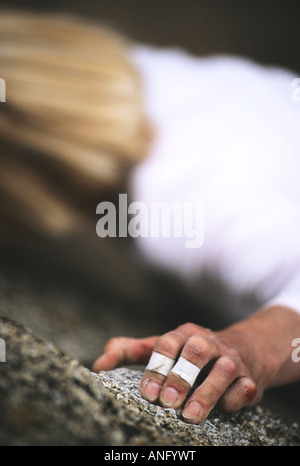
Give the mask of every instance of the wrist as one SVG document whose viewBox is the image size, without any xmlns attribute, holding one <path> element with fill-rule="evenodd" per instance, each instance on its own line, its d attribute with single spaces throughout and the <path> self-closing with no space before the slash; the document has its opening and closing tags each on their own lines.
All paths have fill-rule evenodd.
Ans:
<svg viewBox="0 0 300 466">
<path fill-rule="evenodd" d="M 223 332 L 226 336 L 231 338 L 240 349 L 247 364 L 251 371 L 255 381 L 259 381 L 262 385 L 264 389 L 273 386 L 285 384 L 299 379 L 300 375 L 300 362 L 298 365 L 291 359 L 292 347 L 291 345 L 294 338 L 300 337 L 300 315 L 291 309 L 279 306 L 273 306 L 261 309 L 250 317 L 231 326 Z"/>
</svg>

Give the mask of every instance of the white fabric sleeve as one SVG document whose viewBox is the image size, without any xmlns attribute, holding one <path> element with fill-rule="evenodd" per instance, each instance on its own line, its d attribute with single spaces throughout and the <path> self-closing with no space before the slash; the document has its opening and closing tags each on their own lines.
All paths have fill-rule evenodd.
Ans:
<svg viewBox="0 0 300 466">
<path fill-rule="evenodd" d="M 300 314 L 300 268 L 296 274 L 293 277 L 283 288 L 280 292 L 276 294 L 273 298 L 265 303 L 265 306 L 284 306 L 294 310 Z"/>
<path fill-rule="evenodd" d="M 204 244 L 198 249 L 185 249 L 184 238 L 154 238 L 150 236 L 138 239 L 139 245 L 146 258 L 181 275 L 190 282 L 206 271 L 215 276 L 237 295 L 254 295 L 263 303 L 275 302 L 292 307 L 300 313 L 300 157 L 300 105 L 292 101 L 292 83 L 295 76 L 287 71 L 265 68 L 249 62 L 230 57 L 203 59 L 195 59 L 177 51 L 154 51 L 143 49 L 136 51 L 134 58 L 141 70 L 144 78 L 148 114 L 157 128 L 157 136 L 150 155 L 135 171 L 132 178 L 132 191 L 134 199 L 149 204 L 153 201 L 201 201 L 204 206 Z"/>
</svg>

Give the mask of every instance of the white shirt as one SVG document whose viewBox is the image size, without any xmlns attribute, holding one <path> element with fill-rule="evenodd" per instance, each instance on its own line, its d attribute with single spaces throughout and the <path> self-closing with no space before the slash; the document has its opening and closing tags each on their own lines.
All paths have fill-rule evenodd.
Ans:
<svg viewBox="0 0 300 466">
<path fill-rule="evenodd" d="M 132 59 L 140 71 L 144 84 L 146 113 L 158 132 L 148 157 L 134 171 L 131 182 L 133 198 L 149 205 L 153 201 L 176 201 L 193 200 L 204 204 L 204 242 L 200 248 L 187 249 L 182 238 L 140 238 L 138 242 L 144 255 L 156 264 L 178 273 L 189 283 L 196 283 L 201 274 L 208 273 L 220 281 L 236 296 L 253 295 L 263 304 L 279 304 L 288 306 L 300 312 L 300 104 L 293 97 L 296 76 L 288 71 L 270 67 L 264 67 L 244 59 L 230 56 L 215 56 L 207 58 L 197 58 L 175 49 L 157 49 L 145 46 L 138 46 L 132 50 Z"/>
</svg>

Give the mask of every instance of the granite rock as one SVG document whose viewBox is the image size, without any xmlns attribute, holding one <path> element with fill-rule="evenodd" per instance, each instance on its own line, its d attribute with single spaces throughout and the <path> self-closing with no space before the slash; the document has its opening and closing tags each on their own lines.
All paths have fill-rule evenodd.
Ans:
<svg viewBox="0 0 300 466">
<path fill-rule="evenodd" d="M 113 446 L 144 445 L 153 446 L 248 445 L 296 445 L 300 443 L 300 428 L 296 422 L 290 422 L 273 415 L 266 408 L 258 407 L 226 415 L 212 410 L 209 418 L 199 425 L 190 425 L 181 420 L 180 412 L 147 403 L 139 394 L 139 383 L 142 375 L 141 371 L 122 368 L 99 374 L 94 373 L 57 349 L 52 343 L 40 339 L 20 324 L 4 317 L 0 321 L 0 337 L 6 341 L 6 362 L 0 364 L 0 414 L 1 418 L 0 437 L 0 445 L 94 445 Z"/>
</svg>

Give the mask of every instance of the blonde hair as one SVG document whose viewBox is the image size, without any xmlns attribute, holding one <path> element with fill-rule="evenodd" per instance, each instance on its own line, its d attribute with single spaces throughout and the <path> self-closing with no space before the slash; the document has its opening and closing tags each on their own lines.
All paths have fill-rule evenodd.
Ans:
<svg viewBox="0 0 300 466">
<path fill-rule="evenodd" d="M 151 135 L 151 131 L 144 115 L 141 79 L 129 58 L 130 43 L 118 34 L 106 28 L 75 17 L 2 11 L 0 15 L 0 77 L 6 81 L 6 103 L 0 103 L 0 202 L 2 230 L 21 229 L 33 233 L 52 235 L 64 234 L 83 222 L 87 216 L 95 214 L 96 204 L 106 197 L 120 189 L 129 171 L 147 152 Z"/>
</svg>

